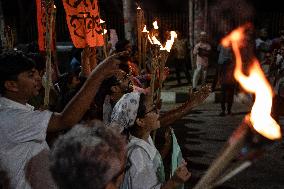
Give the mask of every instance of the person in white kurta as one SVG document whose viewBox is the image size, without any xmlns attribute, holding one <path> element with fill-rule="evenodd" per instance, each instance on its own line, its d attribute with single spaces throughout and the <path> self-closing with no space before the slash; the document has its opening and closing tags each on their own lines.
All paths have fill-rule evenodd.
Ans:
<svg viewBox="0 0 284 189">
<path fill-rule="evenodd" d="M 55 184 L 49 175 L 48 159 L 49 149 L 45 140 L 46 132 L 57 132 L 72 127 L 81 120 L 82 117 L 89 107 L 102 81 L 117 72 L 120 61 L 115 58 L 125 54 L 126 53 L 117 54 L 106 59 L 92 72 L 82 88 L 73 98 L 61 113 L 56 113 L 48 111 L 34 111 L 32 107 L 26 103 L 32 98 L 39 94 L 39 89 L 38 84 L 41 80 L 35 68 L 35 63 L 21 52 L 12 50 L 0 54 L 0 120 L 0 163 L 9 177 L 12 188 L 20 189 L 39 188 L 54 188 Z"/>
<path fill-rule="evenodd" d="M 0 158 L 2 165 L 8 173 L 10 180 L 11 188 L 22 188 L 20 189 L 30 188 L 30 187 L 25 178 L 33 185 L 45 186 L 45 188 L 56 188 L 54 183 L 53 183 L 50 175 L 48 158 L 40 158 L 40 161 L 36 161 L 36 156 L 40 157 L 40 154 L 48 152 L 49 148 L 45 139 L 48 125 L 52 112 L 48 111 L 34 111 L 32 106 L 27 104 L 25 105 L 19 103 L 8 99 L 4 97 L 0 97 L 0 115 L 1 119 L 0 126 Z M 28 167 L 37 167 L 39 168 L 37 172 L 30 172 Z M 43 177 L 37 178 L 39 173 Z M 27 171 L 30 174 L 26 174 Z"/>
<path fill-rule="evenodd" d="M 200 74 L 202 74 L 201 79 L 202 77 L 202 84 L 205 84 L 207 75 L 208 62 L 208 58 L 211 50 L 211 46 L 210 45 L 207 41 L 207 36 L 206 32 L 201 32 L 200 35 L 200 42 L 196 44 L 193 51 L 193 55 L 196 56 L 196 68 L 194 72 L 193 79 L 192 84 L 193 82 L 193 90 L 196 90 L 200 76 Z"/>
<path fill-rule="evenodd" d="M 181 166 L 178 167 L 173 176 L 167 181 L 165 181 L 164 170 L 161 156 L 154 144 L 150 135 L 151 131 L 158 129 L 160 125 L 159 118 L 159 111 L 152 103 L 149 96 L 145 96 L 145 94 L 136 92 L 132 92 L 124 95 L 116 104 L 113 110 L 111 118 L 111 126 L 115 127 L 119 126 L 121 131 L 123 130 L 127 130 L 129 134 L 128 155 L 128 169 L 125 174 L 124 181 L 120 188 L 123 189 L 130 189 L 175 188 L 189 179 L 191 175 L 187 170 L 185 161 Z"/>
</svg>

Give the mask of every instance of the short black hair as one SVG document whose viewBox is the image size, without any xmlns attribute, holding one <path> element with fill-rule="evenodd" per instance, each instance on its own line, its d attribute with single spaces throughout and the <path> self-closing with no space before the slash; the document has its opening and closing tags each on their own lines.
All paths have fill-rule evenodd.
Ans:
<svg viewBox="0 0 284 189">
<path fill-rule="evenodd" d="M 127 50 L 125 49 L 126 45 L 130 44 L 130 41 L 126 39 L 121 39 L 123 40 L 119 40 L 115 45 L 115 48 L 116 52 L 121 52 Z"/>
<path fill-rule="evenodd" d="M 146 107 L 145 105 L 146 97 L 144 93 L 141 93 L 140 95 L 139 106 L 137 112 L 137 118 L 144 118 L 146 113 Z"/>
<path fill-rule="evenodd" d="M 28 57 L 32 59 L 35 63 L 35 67 L 40 73 L 40 71 L 44 71 L 46 67 L 46 64 L 45 57 L 39 53 L 28 53 L 27 56 Z"/>
<path fill-rule="evenodd" d="M 118 79 L 114 76 L 111 76 L 111 77 L 104 80 L 100 86 L 100 87 L 93 101 L 93 106 L 91 106 L 84 116 L 84 119 L 92 119 L 97 118 L 95 119 L 103 120 L 103 107 L 105 99 L 107 95 L 111 95 L 112 93 L 111 87 L 114 86 L 118 85 L 119 83 Z"/>
<path fill-rule="evenodd" d="M 73 47 L 71 51 L 72 55 L 72 59 L 74 56 L 80 63 L 81 61 L 81 54 L 83 50 L 83 48 L 79 48 Z"/>
<path fill-rule="evenodd" d="M 17 81 L 18 77 L 19 74 L 32 69 L 35 68 L 35 64 L 33 60 L 24 55 L 24 53 L 20 51 L 10 50 L 8 51 L 4 51 L 4 52 L 0 54 L 0 94 L 4 94 L 5 92 L 5 81 L 12 80 Z"/>
</svg>

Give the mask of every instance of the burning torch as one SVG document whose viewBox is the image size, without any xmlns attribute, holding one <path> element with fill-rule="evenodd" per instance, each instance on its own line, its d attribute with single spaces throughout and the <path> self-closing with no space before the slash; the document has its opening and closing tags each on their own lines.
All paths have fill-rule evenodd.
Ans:
<svg viewBox="0 0 284 189">
<path fill-rule="evenodd" d="M 221 184 L 239 172 L 250 166 L 253 160 L 267 150 L 267 145 L 270 146 L 281 139 L 281 131 L 280 127 L 274 119 L 270 116 L 272 103 L 273 91 L 262 70 L 257 60 L 253 61 L 249 70 L 249 74 L 245 75 L 242 71 L 242 61 L 240 49 L 242 47 L 247 26 L 237 28 L 222 40 L 222 45 L 227 46 L 231 45 L 236 58 L 236 64 L 234 72 L 234 76 L 243 88 L 248 92 L 255 94 L 255 101 L 250 114 L 246 115 L 242 123 L 232 135 L 227 142 L 222 152 L 213 162 L 204 176 L 200 180 L 194 188 L 195 189 L 209 189 Z M 232 160 L 238 156 L 241 156 L 244 162 L 223 176 L 223 174 L 227 169 Z"/>
</svg>

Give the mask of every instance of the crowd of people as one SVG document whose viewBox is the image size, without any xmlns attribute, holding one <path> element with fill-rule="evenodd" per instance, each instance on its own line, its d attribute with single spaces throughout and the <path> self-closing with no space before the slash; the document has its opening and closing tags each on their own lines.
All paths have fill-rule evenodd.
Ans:
<svg viewBox="0 0 284 189">
<path fill-rule="evenodd" d="M 52 72 L 54 76 L 50 88 L 48 106 L 44 106 L 46 79 L 45 60 L 39 52 L 26 52 L 14 49 L 2 52 L 0 56 L 0 151 L 1 185 L 5 188 L 64 188 L 68 189 L 87 188 L 109 189 L 118 188 L 159 188 L 163 189 L 182 188 L 184 183 L 191 177 L 186 162 L 183 158 L 176 138 L 172 129 L 169 129 L 171 140 L 166 140 L 164 144 L 154 142 L 152 134 L 161 127 L 159 122 L 161 103 L 158 97 L 151 93 L 150 86 L 150 69 L 139 70 L 129 41 L 124 39 L 118 41 L 108 57 L 103 59 L 99 57 L 96 49 L 92 47 L 86 47 L 82 49 L 75 49 L 70 64 L 70 70 L 63 74 L 56 76 L 56 71 Z M 272 40 L 267 40 L 267 30 L 261 30 L 259 37 L 255 42 L 256 54 L 268 79 L 275 88 L 276 94 L 272 113 L 277 121 L 284 98 L 284 31 L 280 31 L 280 36 Z M 219 57 L 214 90 L 220 83 L 222 94 L 220 117 L 231 113 L 236 84 L 233 78 L 234 56 L 231 47 L 218 47 Z M 200 40 L 193 48 L 196 64 L 192 80 L 193 92 L 198 90 L 199 79 L 201 74 L 201 85 L 206 83 L 207 71 L 209 63 L 209 58 L 212 48 L 208 41 L 206 32 L 200 32 Z M 189 84 L 190 78 L 188 65 L 184 64 L 185 58 L 185 53 L 179 52 L 175 60 L 183 67 Z M 170 150 L 165 150 L 169 147 L 179 149 L 179 154 L 170 161 L 167 158 Z M 186 48 L 185 41 L 179 39 L 173 48 L 180 49 Z"/>
<path fill-rule="evenodd" d="M 186 162 L 180 157 L 177 165 L 168 175 L 163 168 L 163 159 L 153 141 L 150 134 L 160 127 L 159 116 L 159 107 L 156 102 L 157 97 L 152 95 L 148 89 L 150 82 L 147 71 L 141 71 L 142 75 L 136 73 L 140 73 L 132 58 L 131 46 L 129 40 L 121 40 L 116 43 L 115 50 L 99 64 L 95 48 L 88 47 L 76 50 L 70 64 L 70 70 L 54 79 L 50 88 L 48 106 L 44 106 L 45 90 L 46 85 L 45 66 L 44 58 L 38 53 L 24 52 L 18 49 L 4 51 L 0 56 L 0 114 L 1 120 L 0 127 L 1 139 L 0 152 L 1 178 L 7 178 L 2 184 L 4 188 L 119 188 L 172 188 L 181 187 L 190 177 Z M 85 69 L 84 65 L 94 64 L 94 69 Z"/>
<path fill-rule="evenodd" d="M 284 30 L 279 30 L 279 36 L 272 39 L 270 39 L 266 28 L 263 28 L 256 32 L 256 38 L 250 30 L 243 42 L 247 45 L 241 49 L 244 65 L 244 69 L 247 69 L 254 58 L 258 58 L 257 59 L 266 77 L 273 89 L 275 94 L 273 101 L 272 115 L 277 122 L 280 116 L 283 112 L 280 107 L 283 107 L 284 100 L 284 89 L 283 85 L 284 81 Z M 218 57 L 217 64 L 214 64 L 216 72 L 212 85 L 212 91 L 221 90 L 221 99 L 220 97 L 221 109 L 219 116 L 232 115 L 232 108 L 234 100 L 234 95 L 242 91 L 241 87 L 237 83 L 234 77 L 235 61 L 235 56 L 231 46 L 225 47 L 220 43 L 217 47 Z M 207 33 L 201 32 L 200 35 L 200 42 L 196 44 L 193 53 L 196 57 L 196 69 L 194 70 L 193 81 L 193 90 L 195 90 L 199 79 L 199 75 L 202 74 L 202 78 L 201 85 L 205 83 L 206 79 L 206 73 L 208 66 L 208 57 L 211 52 L 212 54 L 212 48 L 210 51 L 210 44 L 205 39 Z M 230 33 L 225 32 L 223 36 L 225 36 Z M 252 101 L 253 97 L 251 97 Z"/>
</svg>

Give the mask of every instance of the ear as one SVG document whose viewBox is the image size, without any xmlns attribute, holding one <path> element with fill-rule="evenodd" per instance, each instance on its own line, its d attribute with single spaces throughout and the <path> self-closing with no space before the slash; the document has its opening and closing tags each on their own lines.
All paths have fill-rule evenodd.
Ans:
<svg viewBox="0 0 284 189">
<path fill-rule="evenodd" d="M 138 118 L 137 117 L 136 122 L 139 127 L 144 127 L 145 123 L 143 118 Z"/>
<path fill-rule="evenodd" d="M 112 92 L 117 93 L 115 92 L 120 92 L 120 90 L 119 86 L 115 85 L 117 86 L 112 86 L 111 89 Z"/>
<path fill-rule="evenodd" d="M 18 86 L 16 81 L 8 80 L 10 81 L 5 81 L 4 85 L 7 91 L 10 91 L 15 92 L 19 91 Z"/>
</svg>

